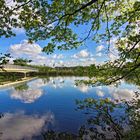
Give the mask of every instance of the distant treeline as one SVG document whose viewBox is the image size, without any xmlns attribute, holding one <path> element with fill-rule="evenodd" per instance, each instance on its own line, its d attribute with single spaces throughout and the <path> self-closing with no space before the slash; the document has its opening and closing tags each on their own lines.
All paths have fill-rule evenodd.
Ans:
<svg viewBox="0 0 140 140">
<path fill-rule="evenodd" d="M 31 73 L 31 75 L 49 75 L 47 76 L 51 75 L 58 76 L 60 75 L 61 76 L 66 75 L 71 76 L 69 75 L 78 76 L 89 76 L 93 77 L 91 76 L 96 76 L 98 70 L 96 66 L 94 65 L 90 65 L 92 66 L 83 66 L 67 67 L 57 67 L 53 68 L 45 66 L 31 66 L 38 69 L 40 71 L 37 73 Z"/>
<path fill-rule="evenodd" d="M 134 84 L 139 85 L 140 83 L 140 66 L 137 66 L 137 67 L 130 62 L 125 63 L 125 65 L 123 65 L 120 67 L 118 67 L 118 65 L 111 64 L 111 62 L 108 62 L 103 65 L 99 65 L 97 66 L 94 64 L 93 64 L 89 66 L 84 66 L 66 67 L 54 67 L 54 68 L 46 66 L 26 65 L 37 69 L 38 69 L 38 72 L 31 72 L 26 74 L 26 76 L 87 76 L 91 78 L 94 77 L 96 77 L 96 81 L 95 79 L 90 81 L 86 81 L 86 83 L 89 83 L 94 84 L 95 82 L 100 83 L 107 84 L 111 84 L 122 79 L 124 79 L 129 82 Z M 24 77 L 25 76 L 24 73 L 20 73 L 14 72 L 16 73 L 2 72 L 4 73 L 0 73 L 0 82 L 3 81 L 13 81 Z"/>
</svg>

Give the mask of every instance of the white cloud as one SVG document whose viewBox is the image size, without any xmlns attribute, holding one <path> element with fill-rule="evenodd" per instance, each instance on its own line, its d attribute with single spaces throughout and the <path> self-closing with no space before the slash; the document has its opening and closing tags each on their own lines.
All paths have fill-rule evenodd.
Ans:
<svg viewBox="0 0 140 140">
<path fill-rule="evenodd" d="M 134 96 L 135 94 L 133 90 L 123 89 L 118 89 L 114 88 L 113 90 L 109 90 L 111 91 L 111 95 L 112 95 L 114 99 L 117 99 L 122 100 L 120 99 L 131 100 Z"/>
<path fill-rule="evenodd" d="M 28 86 L 28 89 L 24 90 L 21 91 L 15 88 L 16 89 L 11 90 L 10 98 L 11 97 L 13 99 L 20 100 L 24 103 L 32 103 L 34 102 L 42 96 L 44 92 L 42 92 L 44 91 L 40 88 L 46 85 L 48 83 L 44 83 L 42 79 L 36 79 L 38 80 L 34 80 L 30 82 L 29 82 L 27 86 Z"/>
<path fill-rule="evenodd" d="M 49 56 L 45 54 L 42 52 L 42 48 L 36 43 L 28 43 L 28 41 L 26 40 L 22 41 L 21 43 L 17 44 L 11 45 L 8 51 L 13 57 L 10 62 L 15 59 L 20 57 L 21 58 L 25 58 L 30 59 L 32 60 L 31 64 L 36 65 L 44 65 L 44 64 L 48 66 L 53 66 L 55 62 L 59 64 L 61 65 L 62 61 L 61 58 L 62 59 L 64 58 L 63 54 L 57 54 L 51 55 Z M 60 61 L 61 59 L 60 63 L 56 61 Z"/>
<path fill-rule="evenodd" d="M 96 48 L 96 52 L 99 52 L 103 50 L 105 48 L 103 47 L 105 46 L 101 45 Z"/>
<path fill-rule="evenodd" d="M 52 67 L 55 62 L 55 60 L 54 59 L 50 59 L 48 56 L 40 55 L 42 54 L 38 55 L 34 57 L 30 57 L 31 60 L 33 60 L 31 63 L 31 64 L 36 65 L 44 65 Z"/>
<path fill-rule="evenodd" d="M 49 123 L 53 123 L 54 121 L 54 116 L 53 114 L 48 112 L 47 114 L 41 117 L 40 117 L 36 115 L 25 115 L 25 113 L 23 112 L 18 112 L 13 114 L 11 113 L 6 113 L 5 112 L 4 117 L 3 116 L 0 120 L 0 132 L 2 132 L 1 139 L 4 140 L 15 140 L 28 139 L 32 139 L 33 136 L 38 136 L 41 132 L 44 126 L 46 126 L 46 122 Z"/>
<path fill-rule="evenodd" d="M 37 44 L 35 43 L 31 43 L 33 44 L 29 43 L 27 42 L 29 41 L 25 40 L 19 44 L 11 45 L 9 49 L 9 51 L 11 54 L 12 55 L 15 57 L 21 57 L 25 55 L 31 56 L 35 56 L 41 53 L 42 48 Z"/>
<path fill-rule="evenodd" d="M 59 62 L 60 65 L 63 65 L 64 63 L 61 59 Z"/>
<path fill-rule="evenodd" d="M 113 86 L 108 86 L 110 87 L 107 87 L 110 94 L 113 98 L 114 99 L 116 99 L 120 100 L 124 99 L 128 101 L 132 100 L 134 97 L 135 99 L 135 95 L 134 90 L 130 89 L 123 88 L 119 87 L 121 88 L 117 88 Z"/>
<path fill-rule="evenodd" d="M 104 96 L 104 92 L 100 90 L 96 90 L 98 91 L 96 92 L 98 96 L 103 97 Z"/>
<path fill-rule="evenodd" d="M 64 56 L 61 54 L 55 54 L 51 57 L 54 59 L 62 59 Z"/>
<path fill-rule="evenodd" d="M 110 41 L 111 45 L 113 45 L 114 46 L 117 40 L 116 36 L 115 38 L 114 36 Z"/>
<path fill-rule="evenodd" d="M 34 80 L 28 83 L 29 88 L 32 89 L 36 90 L 37 89 L 43 87 L 47 85 L 47 80 L 45 83 L 43 79 L 37 79 L 35 80 Z"/>
<path fill-rule="evenodd" d="M 115 56 L 115 54 L 111 52 L 110 51 L 108 55 L 110 60 L 111 62 L 112 60 L 112 62 L 116 60 L 118 57 L 117 53 Z"/>
<path fill-rule="evenodd" d="M 90 54 L 87 49 L 83 49 L 85 50 L 82 50 L 79 52 L 73 55 L 72 58 L 86 58 L 90 56 Z"/>
<path fill-rule="evenodd" d="M 96 56 L 101 57 L 102 55 L 102 53 L 100 52 L 96 54 Z"/>
<path fill-rule="evenodd" d="M 97 62 L 95 58 L 93 57 L 89 57 L 85 58 L 73 59 L 72 59 L 68 61 L 64 61 L 63 64 L 65 66 L 71 67 L 72 66 L 88 66 L 92 64 L 97 64 Z"/>
<path fill-rule="evenodd" d="M 110 45 L 109 50 L 107 54 L 105 54 L 102 52 L 105 48 L 105 46 L 101 45 L 96 48 L 96 56 L 98 57 L 102 57 L 102 58 L 106 56 L 106 60 L 108 57 L 109 60 L 113 62 L 114 60 L 118 59 L 119 55 L 118 57 L 118 51 L 116 47 L 115 48 L 115 44 L 117 40 L 117 38 L 113 38 L 110 40 Z M 106 45 L 108 45 L 109 43 L 108 41 Z"/>
<path fill-rule="evenodd" d="M 80 91 L 84 93 L 88 93 L 90 89 L 90 87 L 89 86 L 84 84 L 81 84 L 75 87 L 80 90 Z"/>
<path fill-rule="evenodd" d="M 91 60 L 94 64 L 96 61 L 97 60 L 93 57 L 90 57 L 89 60 L 90 62 Z"/>
<path fill-rule="evenodd" d="M 83 50 L 82 50 L 79 52 L 71 56 L 71 58 L 72 58 L 74 59 L 70 59 L 69 62 L 64 62 L 64 65 L 69 67 L 72 66 L 88 66 L 92 64 L 96 64 L 97 63 L 95 57 L 97 56 L 95 56 L 86 49 L 85 49 Z"/>
<path fill-rule="evenodd" d="M 25 91 L 19 91 L 15 90 L 10 94 L 12 95 L 10 95 L 12 99 L 18 99 L 25 103 L 32 103 L 36 100 L 42 96 L 43 92 L 41 89 L 33 89 L 35 90 L 31 89 L 33 90 L 30 89 Z"/>
<path fill-rule="evenodd" d="M 97 64 L 96 60 L 93 54 L 88 51 L 87 49 L 81 50 L 81 51 L 77 53 L 72 56 L 63 57 L 65 56 L 63 54 L 59 54 L 47 55 L 42 52 L 42 48 L 36 43 L 29 44 L 27 40 L 25 40 L 21 42 L 22 43 L 12 45 L 10 46 L 9 51 L 13 57 L 10 62 L 11 64 L 12 60 L 13 60 L 17 58 L 26 58 L 32 60 L 31 64 L 34 65 L 44 65 L 52 67 L 57 66 L 65 66 L 69 67 L 74 66 L 88 66 L 92 64 Z M 99 53 L 98 55 L 100 55 Z"/>
</svg>

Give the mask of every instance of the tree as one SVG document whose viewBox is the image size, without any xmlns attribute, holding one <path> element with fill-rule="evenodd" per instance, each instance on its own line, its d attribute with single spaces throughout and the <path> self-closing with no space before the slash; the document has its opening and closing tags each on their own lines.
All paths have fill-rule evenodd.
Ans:
<svg viewBox="0 0 140 140">
<path fill-rule="evenodd" d="M 0 69 L 2 69 L 2 71 L 6 71 L 5 70 L 3 65 L 6 65 L 9 61 L 9 60 L 11 57 L 9 53 L 8 54 L 4 54 L 0 53 Z"/>
<path fill-rule="evenodd" d="M 96 134 L 94 138 L 97 139 L 101 139 L 108 140 L 106 139 L 123 140 L 132 140 L 130 139 L 138 140 L 140 137 L 140 116 L 140 111 L 138 110 L 140 106 L 140 98 L 139 100 L 140 94 L 137 92 L 135 92 L 135 96 L 130 100 L 128 101 L 124 99 L 120 100 L 116 100 L 105 98 L 107 99 L 100 99 L 88 98 L 82 101 L 80 100 L 76 100 L 77 106 L 78 106 L 77 109 L 80 110 L 88 116 L 87 124 L 83 125 L 85 126 L 83 127 L 86 132 L 88 132 L 88 134 L 92 139 L 94 133 Z M 119 109 L 121 113 L 118 113 Z M 102 138 L 100 137 L 98 136 L 102 136 Z M 124 108 L 123 109 L 123 110 L 120 109 Z"/>
<path fill-rule="evenodd" d="M 129 36 L 132 32 L 131 29 L 135 30 L 135 29 L 139 27 L 139 23 L 136 23 L 139 21 L 140 7 L 140 3 L 136 0 L 123 0 L 119 1 L 101 0 L 69 0 L 45 1 L 47 0 L 15 0 L 15 5 L 9 7 L 4 0 L 2 0 L 0 4 L 1 10 L 1 19 L 2 21 L 0 26 L 1 28 L 1 36 L 9 37 L 13 34 L 12 27 L 21 27 L 25 28 L 29 40 L 45 40 L 49 38 L 52 40 L 48 44 L 43 50 L 47 52 L 52 52 L 55 48 L 62 49 L 71 49 L 76 47 L 80 42 L 80 44 L 90 37 L 94 40 L 96 36 L 100 36 L 102 40 L 110 41 L 111 37 L 118 36 L 127 36 L 126 33 L 129 33 Z M 87 31 L 87 36 L 81 40 L 79 40 L 78 35 L 74 31 L 73 26 L 80 28 L 83 26 L 81 25 L 87 25 L 87 29 L 90 27 L 89 31 Z M 106 23 L 106 27 L 104 33 L 98 34 L 97 32 L 101 27 L 105 25 Z M 125 25 L 125 30 L 120 30 L 123 25 Z M 97 33 L 95 34 L 92 33 Z"/>
<path fill-rule="evenodd" d="M 29 64 L 27 63 L 31 63 L 33 61 L 31 60 L 20 58 L 17 59 L 13 60 L 14 64 L 15 65 L 19 65 L 24 66 Z"/>
<path fill-rule="evenodd" d="M 9 58 L 11 58 L 10 54 L 9 53 L 7 54 L 2 54 L 1 52 L 0 57 L 0 65 L 4 65 L 8 63 L 9 62 Z"/>
<path fill-rule="evenodd" d="M 44 47 L 43 51 L 47 53 L 52 53 L 55 49 L 66 50 L 72 49 L 85 44 L 87 40 L 96 41 L 97 43 L 101 41 L 108 43 L 107 51 L 112 53 L 111 46 L 112 39 L 116 38 L 115 46 L 118 50 L 119 59 L 112 64 L 118 65 L 119 70 L 127 61 L 131 61 L 134 64 L 130 70 L 130 73 L 135 70 L 139 68 L 140 64 L 140 36 L 139 32 L 140 26 L 140 2 L 137 0 L 59 0 L 55 1 L 43 0 L 14 0 L 15 3 L 14 6 L 8 6 L 4 0 L 0 1 L 0 17 L 1 21 L 0 26 L 0 36 L 10 37 L 14 35 L 12 28 L 24 28 L 28 37 L 30 44 L 34 41 L 43 40 L 49 39 L 48 44 Z M 83 26 L 85 30 L 86 28 L 86 33 L 79 35 L 77 29 L 81 29 Z"/>
</svg>

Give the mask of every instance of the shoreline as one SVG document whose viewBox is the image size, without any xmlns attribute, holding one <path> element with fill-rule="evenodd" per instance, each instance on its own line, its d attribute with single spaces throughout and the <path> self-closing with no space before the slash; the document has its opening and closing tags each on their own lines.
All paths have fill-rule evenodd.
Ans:
<svg viewBox="0 0 140 140">
<path fill-rule="evenodd" d="M 37 78 L 38 77 L 29 77 L 25 78 L 21 79 L 23 80 L 12 82 L 13 81 L 9 81 L 9 82 L 2 85 L 0 85 L 0 88 L 2 88 L 10 86 L 17 84 L 23 83 L 29 81 L 30 81 Z"/>
</svg>

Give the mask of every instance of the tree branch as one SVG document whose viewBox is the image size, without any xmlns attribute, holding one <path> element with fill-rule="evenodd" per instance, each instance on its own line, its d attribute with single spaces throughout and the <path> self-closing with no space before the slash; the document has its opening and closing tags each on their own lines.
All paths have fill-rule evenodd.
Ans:
<svg viewBox="0 0 140 140">
<path fill-rule="evenodd" d="M 106 29 L 107 27 L 108 38 L 109 42 L 108 47 L 108 51 L 109 51 L 111 43 L 110 38 L 111 40 L 111 36 L 109 26 L 109 18 L 107 12 L 106 6 L 104 2 L 105 16 L 106 14 L 107 25 Z"/>
<path fill-rule="evenodd" d="M 122 76 L 113 80 L 108 83 L 109 85 L 118 81 L 126 77 L 134 71 L 139 68 L 140 68 L 140 63 L 139 63 L 133 67 L 130 71 L 126 73 Z"/>
<path fill-rule="evenodd" d="M 101 10 L 105 2 L 105 0 L 104 0 L 101 5 L 97 13 L 97 15 L 94 20 L 94 22 L 93 22 L 91 27 L 88 33 L 88 35 L 80 42 L 83 42 L 88 39 L 90 35 L 92 30 L 94 27 L 96 22 L 100 15 Z M 94 36 L 96 35 L 97 31 L 96 29 L 96 32 Z"/>
</svg>

